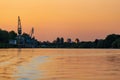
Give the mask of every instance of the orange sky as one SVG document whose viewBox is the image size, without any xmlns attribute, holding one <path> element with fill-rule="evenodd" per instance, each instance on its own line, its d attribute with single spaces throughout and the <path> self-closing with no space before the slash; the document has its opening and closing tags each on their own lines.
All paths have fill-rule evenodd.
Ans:
<svg viewBox="0 0 120 80">
<path fill-rule="evenodd" d="M 20 15 L 22 24 L 23 32 L 25 32 L 29 33 L 32 27 L 36 28 L 35 29 L 35 34 L 34 34 L 36 38 L 42 41 L 45 40 L 54 40 L 57 36 L 67 38 L 71 38 L 74 40 L 75 38 L 79 38 L 81 40 L 93 40 L 96 38 L 104 38 L 107 34 L 116 33 L 120 34 L 120 0 L 0 0 L 0 28 L 7 30 L 13 30 L 17 31 L 17 19 Z"/>
</svg>

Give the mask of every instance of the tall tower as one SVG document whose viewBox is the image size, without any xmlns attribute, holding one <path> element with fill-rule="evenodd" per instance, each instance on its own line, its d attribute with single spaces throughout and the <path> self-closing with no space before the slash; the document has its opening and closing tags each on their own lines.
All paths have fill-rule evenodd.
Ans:
<svg viewBox="0 0 120 80">
<path fill-rule="evenodd" d="M 18 40 L 17 41 L 18 47 L 21 47 L 22 43 L 23 45 L 22 40 L 22 35 L 21 37 L 22 33 L 22 29 L 20 17 L 18 15 Z"/>
<path fill-rule="evenodd" d="M 18 34 L 20 37 L 22 33 L 22 29 L 20 17 L 18 15 Z"/>
<path fill-rule="evenodd" d="M 34 30 L 33 26 L 30 33 L 30 37 L 33 38 Z"/>
</svg>

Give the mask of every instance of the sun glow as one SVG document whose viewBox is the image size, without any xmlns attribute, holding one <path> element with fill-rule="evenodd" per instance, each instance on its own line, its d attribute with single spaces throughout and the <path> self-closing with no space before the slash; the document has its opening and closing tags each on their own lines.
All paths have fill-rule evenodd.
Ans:
<svg viewBox="0 0 120 80">
<path fill-rule="evenodd" d="M 43 40 L 52 40 L 59 36 L 59 37 L 63 36 L 62 37 L 66 38 L 70 37 L 74 39 L 76 38 L 80 38 L 82 40 L 93 40 L 96 38 L 102 38 L 108 34 L 113 33 L 120 33 L 119 28 L 120 30 L 120 8 L 119 10 L 120 4 L 120 0 L 73 0 L 75 1 L 71 0 L 1 0 L 0 3 L 0 28 L 8 30 L 8 31 L 13 30 L 17 31 L 17 16 L 20 16 L 21 18 L 22 25 L 23 29 L 23 31 L 29 33 L 32 27 L 36 28 L 35 29 L 35 34 L 36 38 L 42 41 Z"/>
</svg>

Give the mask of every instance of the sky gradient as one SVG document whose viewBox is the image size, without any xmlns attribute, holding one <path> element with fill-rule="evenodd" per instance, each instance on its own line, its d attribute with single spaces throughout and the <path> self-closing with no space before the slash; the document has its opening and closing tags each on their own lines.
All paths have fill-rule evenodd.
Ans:
<svg viewBox="0 0 120 80">
<path fill-rule="evenodd" d="M 58 37 L 71 38 L 74 40 L 75 38 L 79 38 L 81 40 L 86 40 L 84 41 L 93 40 L 97 38 L 103 38 L 108 34 L 117 33 L 115 34 L 120 34 L 120 0 L 1 0 L 0 3 L 0 28 L 3 29 L 10 31 L 11 30 L 15 30 L 17 33 L 17 19 L 19 15 L 21 18 L 23 32 L 31 33 L 30 32 L 31 28 L 34 27 L 35 29 L 35 34 L 34 34 L 37 39 L 41 41 L 46 40 L 52 41 L 57 37 Z"/>
</svg>

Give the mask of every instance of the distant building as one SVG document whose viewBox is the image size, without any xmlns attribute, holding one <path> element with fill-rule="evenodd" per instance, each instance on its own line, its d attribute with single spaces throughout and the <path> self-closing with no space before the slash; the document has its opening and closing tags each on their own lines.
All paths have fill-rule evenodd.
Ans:
<svg viewBox="0 0 120 80">
<path fill-rule="evenodd" d="M 14 45 L 18 44 L 17 43 L 17 40 L 9 40 L 9 44 Z"/>
<path fill-rule="evenodd" d="M 16 37 L 17 41 L 17 45 L 24 45 L 25 43 L 25 38 L 21 36 L 18 36 Z"/>
</svg>

